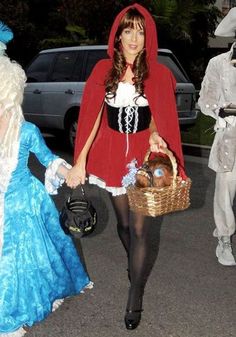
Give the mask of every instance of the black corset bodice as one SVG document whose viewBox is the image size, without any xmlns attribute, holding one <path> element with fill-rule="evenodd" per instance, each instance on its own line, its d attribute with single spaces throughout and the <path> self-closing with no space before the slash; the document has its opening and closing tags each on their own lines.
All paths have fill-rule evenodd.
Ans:
<svg viewBox="0 0 236 337">
<path fill-rule="evenodd" d="M 110 128 L 119 132 L 127 134 L 134 133 L 145 130 L 145 129 L 149 128 L 150 123 L 151 119 L 151 114 L 149 106 L 134 106 L 118 107 L 114 107 L 106 103 L 107 108 L 107 112 L 108 124 Z"/>
</svg>

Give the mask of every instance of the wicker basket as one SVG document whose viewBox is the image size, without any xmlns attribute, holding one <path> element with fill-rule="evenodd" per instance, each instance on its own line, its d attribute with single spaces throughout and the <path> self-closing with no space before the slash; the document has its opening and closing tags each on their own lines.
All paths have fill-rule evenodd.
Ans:
<svg viewBox="0 0 236 337">
<path fill-rule="evenodd" d="M 150 187 L 140 188 L 132 185 L 127 188 L 127 193 L 129 201 L 130 209 L 135 212 L 154 217 L 156 216 L 187 209 L 190 204 L 190 198 L 189 196 L 191 184 L 191 179 L 184 180 L 183 181 L 181 177 L 177 176 L 177 165 L 176 160 L 173 154 L 169 149 L 165 149 L 164 153 L 168 155 L 170 159 L 173 169 L 173 176 L 172 185 L 163 187 L 164 188 Z M 144 158 L 144 162 L 148 161 L 151 152 L 149 150 Z"/>
</svg>

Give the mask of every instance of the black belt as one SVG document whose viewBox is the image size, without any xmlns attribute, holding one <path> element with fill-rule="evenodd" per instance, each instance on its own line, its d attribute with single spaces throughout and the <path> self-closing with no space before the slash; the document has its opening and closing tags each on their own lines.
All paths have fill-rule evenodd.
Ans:
<svg viewBox="0 0 236 337">
<path fill-rule="evenodd" d="M 223 118 L 225 117 L 232 116 L 236 116 L 236 108 L 227 107 L 225 108 L 220 108 L 219 112 L 219 116 Z"/>
<path fill-rule="evenodd" d="M 112 129 L 122 133 L 126 133 L 126 134 L 139 132 L 149 128 L 150 123 L 151 119 L 151 114 L 149 106 L 135 106 L 119 107 L 121 108 L 111 106 L 108 104 L 106 104 L 107 108 L 108 125 Z"/>
</svg>

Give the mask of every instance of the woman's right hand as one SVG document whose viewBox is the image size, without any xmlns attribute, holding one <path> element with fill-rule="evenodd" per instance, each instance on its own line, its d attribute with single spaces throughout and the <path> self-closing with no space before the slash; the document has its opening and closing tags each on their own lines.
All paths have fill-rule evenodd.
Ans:
<svg viewBox="0 0 236 337">
<path fill-rule="evenodd" d="M 83 162 L 78 162 L 68 171 L 66 181 L 67 186 L 71 188 L 75 188 L 80 184 L 84 184 L 85 182 L 86 176 L 85 163 Z"/>
<path fill-rule="evenodd" d="M 151 152 L 162 152 L 164 151 L 162 150 L 167 148 L 167 145 L 163 138 L 159 135 L 157 131 L 153 131 L 155 132 L 152 132 L 149 138 L 149 143 Z"/>
</svg>

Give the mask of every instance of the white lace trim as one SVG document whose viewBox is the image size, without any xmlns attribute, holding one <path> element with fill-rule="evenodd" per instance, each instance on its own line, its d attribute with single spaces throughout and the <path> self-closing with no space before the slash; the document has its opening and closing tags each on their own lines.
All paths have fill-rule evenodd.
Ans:
<svg viewBox="0 0 236 337">
<path fill-rule="evenodd" d="M 15 141 L 12 148 L 14 149 L 11 157 L 6 157 L 1 155 L 1 152 L 0 155 L 0 176 L 1 174 L 0 181 L 0 258 L 2 254 L 3 243 L 4 239 L 5 238 L 3 238 L 4 226 L 4 204 L 5 194 L 8 188 L 8 187 L 12 174 L 16 167 L 18 162 L 19 142 L 20 141 Z"/>
<path fill-rule="evenodd" d="M 129 151 L 129 138 L 128 134 L 131 133 L 135 133 L 137 132 L 138 122 L 139 121 L 138 106 L 128 106 L 124 108 L 122 107 L 119 108 L 118 118 L 119 132 L 127 134 L 126 135 L 126 157 Z M 122 115 L 123 111 L 125 113 L 124 122 L 125 120 L 125 125 L 122 124 Z M 133 123 L 132 122 L 134 118 L 134 125 L 132 128 Z"/>
<path fill-rule="evenodd" d="M 53 312 L 59 308 L 63 303 L 64 302 L 64 298 L 62 299 L 58 299 L 53 302 L 52 308 L 52 312 Z M 80 293 L 84 293 L 85 291 L 83 290 L 88 289 L 92 289 L 94 286 L 94 284 L 91 280 L 84 288 Z"/>
<path fill-rule="evenodd" d="M 25 328 L 20 327 L 22 328 L 20 328 L 17 330 L 13 332 L 7 333 L 0 333 L 0 336 L 3 337 L 20 337 L 25 335 L 26 334 L 26 330 L 23 329 Z"/>
<path fill-rule="evenodd" d="M 49 163 L 49 164 L 46 170 L 45 175 L 45 187 L 48 193 L 52 195 L 56 195 L 57 193 L 57 189 L 63 184 L 65 180 L 64 177 L 60 176 L 57 172 L 60 165 L 63 165 L 69 169 L 71 168 L 71 165 L 69 164 L 64 160 L 60 158 L 58 158 Z"/>
<path fill-rule="evenodd" d="M 94 175 L 89 175 L 89 183 L 92 184 L 96 185 L 106 190 L 112 194 L 112 196 L 118 196 L 124 194 L 126 194 L 126 188 L 124 187 L 112 187 L 106 186 L 106 182 L 99 178 Z"/>
<path fill-rule="evenodd" d="M 119 108 L 118 119 L 119 131 L 122 133 L 135 133 L 137 132 L 138 120 L 138 106 L 128 106 L 124 108 L 122 107 Z M 125 116 L 124 118 L 125 124 L 123 127 L 122 122 L 122 113 L 125 112 Z M 134 118 L 134 126 L 132 129 L 132 121 Z"/>
<path fill-rule="evenodd" d="M 53 312 L 61 306 L 64 301 L 64 299 L 58 299 L 54 301 L 52 307 L 52 312 Z"/>
<path fill-rule="evenodd" d="M 84 289 L 85 290 L 88 289 L 92 289 L 94 286 L 94 282 L 90 281 L 84 288 L 83 291 L 82 289 L 80 293 L 85 293 Z"/>
</svg>

